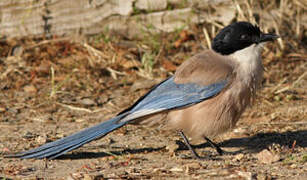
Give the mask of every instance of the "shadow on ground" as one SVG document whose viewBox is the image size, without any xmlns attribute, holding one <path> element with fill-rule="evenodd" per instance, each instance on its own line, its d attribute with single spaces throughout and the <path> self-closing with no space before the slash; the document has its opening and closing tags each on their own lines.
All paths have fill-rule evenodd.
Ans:
<svg viewBox="0 0 307 180">
<path fill-rule="evenodd" d="M 259 150 L 263 150 L 263 149 L 268 147 L 273 144 L 278 144 L 282 146 L 291 147 L 295 140 L 296 142 L 296 146 L 305 147 L 307 147 L 307 130 L 301 130 L 299 131 L 289 131 L 281 133 L 276 132 L 268 133 L 258 133 L 255 135 L 250 137 L 240 138 L 236 138 L 230 139 L 221 143 L 220 142 L 221 147 L 244 147 L 248 150 L 254 151 L 256 152 Z"/>
<path fill-rule="evenodd" d="M 111 151 L 107 153 L 108 152 L 96 152 L 98 153 L 90 152 L 80 152 L 69 154 L 65 154 L 57 158 L 58 159 L 88 159 L 101 158 L 111 156 L 118 156 L 128 154 L 134 154 L 147 153 L 159 151 L 165 148 L 166 147 L 161 147 L 157 148 L 148 148 L 130 149 L 126 149 L 122 151 Z"/>
<path fill-rule="evenodd" d="M 256 153 L 261 151 L 265 149 L 274 144 L 279 144 L 280 146 L 287 147 L 291 148 L 292 144 L 296 141 L 296 145 L 304 148 L 307 147 L 307 130 L 300 131 L 290 131 L 282 133 L 272 132 L 274 133 L 259 133 L 251 137 L 237 138 L 230 139 L 226 141 L 219 143 L 219 147 L 241 147 L 245 148 L 234 152 L 229 152 L 233 155 L 244 152 Z M 126 149 L 122 151 L 111 151 L 110 153 L 102 152 L 92 153 L 94 152 L 79 152 L 71 154 L 65 154 L 57 159 L 85 159 L 100 158 L 114 155 L 118 156 L 126 154 L 135 154 L 155 152 L 163 150 L 165 147 L 154 148 L 146 147 L 147 148 L 131 149 Z M 180 140 L 176 142 L 179 146 L 178 150 L 189 150 Z M 192 146 L 197 149 L 205 148 L 211 146 L 207 143 L 204 143 L 197 145 Z"/>
</svg>

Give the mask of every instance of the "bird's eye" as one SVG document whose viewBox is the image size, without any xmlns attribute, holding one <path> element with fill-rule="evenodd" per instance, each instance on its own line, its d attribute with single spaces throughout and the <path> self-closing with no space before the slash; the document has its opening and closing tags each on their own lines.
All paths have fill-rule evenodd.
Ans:
<svg viewBox="0 0 307 180">
<path fill-rule="evenodd" d="M 240 39 L 244 40 L 248 39 L 249 36 L 246 34 L 242 34 L 240 37 Z"/>
</svg>

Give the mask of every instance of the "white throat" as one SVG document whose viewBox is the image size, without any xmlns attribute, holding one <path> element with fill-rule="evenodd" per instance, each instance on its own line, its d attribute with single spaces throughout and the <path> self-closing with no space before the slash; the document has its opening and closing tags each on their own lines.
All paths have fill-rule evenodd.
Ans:
<svg viewBox="0 0 307 180">
<path fill-rule="evenodd" d="M 254 83 L 258 84 L 261 80 L 262 78 L 263 68 L 261 58 L 261 54 L 263 47 L 264 43 L 260 43 L 262 44 L 253 44 L 250 46 L 241 50 L 235 52 L 229 55 L 235 62 L 237 64 L 237 68 L 236 70 L 238 74 L 238 77 L 244 82 L 248 84 L 250 83 Z"/>
<path fill-rule="evenodd" d="M 261 55 L 263 44 L 253 44 L 248 47 L 237 51 L 229 55 L 235 60 L 235 61 L 241 65 L 246 66 L 250 64 L 251 65 L 258 62 L 261 62 Z"/>
</svg>

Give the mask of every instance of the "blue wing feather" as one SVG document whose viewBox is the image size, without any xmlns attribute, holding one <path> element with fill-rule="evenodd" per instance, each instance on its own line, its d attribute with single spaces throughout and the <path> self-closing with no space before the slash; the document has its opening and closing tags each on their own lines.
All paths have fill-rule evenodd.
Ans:
<svg viewBox="0 0 307 180">
<path fill-rule="evenodd" d="M 172 77 L 156 87 L 154 91 L 150 91 L 143 99 L 130 110 L 130 114 L 120 121 L 128 121 L 133 120 L 136 118 L 148 115 L 166 110 L 169 110 L 186 106 L 198 103 L 204 100 L 212 97 L 219 93 L 227 84 L 227 80 L 225 80 L 212 84 L 208 86 L 204 86 L 193 83 L 183 84 L 176 84 L 174 81 L 174 77 Z"/>
</svg>

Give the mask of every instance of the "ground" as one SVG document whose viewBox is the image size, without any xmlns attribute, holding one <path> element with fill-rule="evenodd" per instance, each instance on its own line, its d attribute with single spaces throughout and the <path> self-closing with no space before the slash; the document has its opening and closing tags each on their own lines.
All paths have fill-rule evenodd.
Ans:
<svg viewBox="0 0 307 180">
<path fill-rule="evenodd" d="M 201 51 L 204 37 L 200 25 L 174 33 L 152 36 L 143 41 L 128 41 L 121 37 L 99 36 L 71 38 L 59 37 L 51 37 L 8 39 L 1 42 L 0 77 L 0 178 L 7 179 L 163 179 L 296 179 L 307 179 L 307 108 L 306 41 L 302 36 L 300 43 L 286 44 L 282 48 L 279 42 L 269 43 L 263 53 L 263 62 L 265 69 L 264 80 L 255 100 L 242 116 L 235 129 L 214 139 L 228 153 L 219 156 L 207 143 L 199 141 L 194 142 L 196 150 L 205 159 L 201 160 L 195 159 L 183 144 L 183 141 L 177 133 L 157 128 L 152 128 L 129 125 L 115 131 L 103 138 L 88 144 L 55 160 L 24 160 L 4 157 L 4 155 L 29 149 L 65 136 L 108 119 L 131 105 L 154 85 L 172 74 L 181 63 L 193 54 Z M 283 41 L 293 42 L 298 40 L 284 37 Z"/>
</svg>

